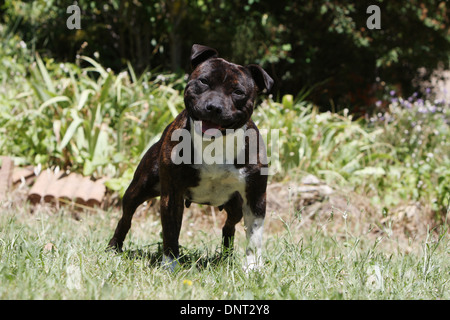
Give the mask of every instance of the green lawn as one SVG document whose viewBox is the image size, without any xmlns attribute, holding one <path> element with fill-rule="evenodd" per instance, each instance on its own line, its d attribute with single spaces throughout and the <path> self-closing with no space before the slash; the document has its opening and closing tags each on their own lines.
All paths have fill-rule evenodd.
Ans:
<svg viewBox="0 0 450 320">
<path fill-rule="evenodd" d="M 388 233 L 374 234 L 373 230 L 362 228 L 357 236 L 349 218 L 339 212 L 310 223 L 304 223 L 296 218 L 286 219 L 268 212 L 264 245 L 265 267 L 259 272 L 244 273 L 242 267 L 245 243 L 243 227 L 237 229 L 236 254 L 232 260 L 219 260 L 221 212 L 214 220 L 211 214 L 202 216 L 186 210 L 180 242 L 183 246 L 182 268 L 172 275 L 159 267 L 161 238 L 159 217 L 153 214 L 143 214 L 136 216 L 125 243 L 125 253 L 118 255 L 104 251 L 119 216 L 119 210 L 80 212 L 77 220 L 68 208 L 57 209 L 48 207 L 34 208 L 23 202 L 3 203 L 0 214 L 0 299 L 450 299 L 448 285 L 450 276 L 449 241 L 447 230 L 423 232 L 423 236 L 412 237 L 404 244 Z M 281 225 L 283 228 L 274 228 L 270 225 Z"/>
</svg>

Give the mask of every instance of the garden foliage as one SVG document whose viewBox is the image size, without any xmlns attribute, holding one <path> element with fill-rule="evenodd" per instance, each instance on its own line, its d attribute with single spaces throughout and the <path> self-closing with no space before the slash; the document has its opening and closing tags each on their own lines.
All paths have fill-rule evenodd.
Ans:
<svg viewBox="0 0 450 320">
<path fill-rule="evenodd" d="M 0 54 L 0 154 L 13 155 L 16 164 L 27 164 L 66 168 L 96 177 L 107 176 L 109 189 L 123 192 L 130 180 L 134 169 L 143 154 L 159 137 L 163 129 L 183 107 L 182 92 L 186 78 L 170 74 L 143 73 L 138 77 L 131 65 L 117 74 L 90 57 L 80 56 L 76 63 L 62 63 L 49 59 L 42 59 L 39 54 L 32 55 L 25 43 L 18 38 L 14 37 L 3 41 Z M 304 99 L 307 92 L 295 99 L 292 95 L 285 95 L 279 103 L 268 96 L 255 111 L 254 119 L 260 128 L 279 129 L 280 147 L 279 162 L 270 163 L 279 170 L 272 180 L 295 179 L 308 171 L 335 185 L 349 187 L 360 193 L 370 195 L 373 203 L 388 208 L 402 201 L 419 201 L 430 207 L 442 218 L 448 208 L 450 172 L 450 108 L 449 101 L 418 98 L 416 93 L 406 99 L 393 92 L 383 102 L 389 108 L 380 110 L 376 114 L 355 120 L 346 108 L 340 113 L 320 113 L 315 105 Z"/>
</svg>

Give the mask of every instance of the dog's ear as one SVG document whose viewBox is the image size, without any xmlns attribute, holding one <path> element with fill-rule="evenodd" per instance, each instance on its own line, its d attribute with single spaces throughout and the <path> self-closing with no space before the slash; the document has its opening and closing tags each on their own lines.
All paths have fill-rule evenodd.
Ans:
<svg viewBox="0 0 450 320">
<path fill-rule="evenodd" d="M 251 64 L 246 66 L 250 71 L 253 78 L 258 88 L 258 92 L 261 92 L 265 90 L 268 92 L 270 91 L 274 83 L 274 80 L 269 76 L 265 70 L 258 65 L 254 64 Z"/>
<path fill-rule="evenodd" d="M 192 69 L 194 69 L 201 63 L 211 58 L 213 58 L 218 57 L 218 53 L 215 49 L 205 46 L 197 44 L 192 45 L 191 54 L 191 63 Z"/>
</svg>

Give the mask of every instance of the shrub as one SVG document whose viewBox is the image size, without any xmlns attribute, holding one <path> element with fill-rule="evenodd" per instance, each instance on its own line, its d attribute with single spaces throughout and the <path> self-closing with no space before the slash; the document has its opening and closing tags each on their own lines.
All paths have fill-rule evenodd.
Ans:
<svg viewBox="0 0 450 320">
<path fill-rule="evenodd" d="M 450 130 L 448 124 L 450 117 L 449 102 L 418 99 L 414 97 L 405 100 L 399 97 L 389 100 L 389 111 L 379 113 L 372 118 L 354 120 L 346 109 L 340 114 L 328 112 L 319 113 L 317 107 L 306 101 L 293 102 L 292 96 L 285 96 L 281 102 L 265 100 L 255 117 L 261 128 L 280 128 L 280 163 L 276 164 L 282 173 L 272 179 L 294 179 L 299 174 L 312 173 L 333 184 L 350 187 L 360 193 L 371 196 L 374 205 L 389 207 L 397 205 L 402 201 L 421 201 L 431 206 L 434 211 L 439 213 L 437 218 L 443 218 L 449 206 L 450 187 Z"/>
<path fill-rule="evenodd" d="M 14 155 L 17 163 L 44 164 L 48 166 L 56 166 L 81 171 L 86 175 L 108 175 L 112 177 L 119 176 L 128 163 L 135 163 L 146 149 L 155 139 L 172 117 L 181 109 L 182 97 L 174 87 L 183 83 L 183 79 L 176 79 L 171 75 L 153 77 L 151 73 L 145 73 L 138 79 L 130 65 L 128 70 L 115 75 L 113 71 L 106 69 L 89 57 L 79 58 L 89 63 L 88 67 L 81 68 L 74 64 L 66 63 L 56 63 L 52 60 L 43 61 L 37 54 L 35 61 L 29 66 L 16 66 L 17 69 L 27 69 L 31 76 L 17 75 L 14 80 L 5 81 L 4 92 L 0 93 L 1 130 L 0 153 Z"/>
</svg>

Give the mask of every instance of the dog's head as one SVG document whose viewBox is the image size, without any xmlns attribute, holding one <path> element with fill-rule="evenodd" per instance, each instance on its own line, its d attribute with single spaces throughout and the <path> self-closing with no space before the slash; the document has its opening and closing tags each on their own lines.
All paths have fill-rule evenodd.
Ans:
<svg viewBox="0 0 450 320">
<path fill-rule="evenodd" d="M 191 63 L 193 70 L 186 87 L 184 95 L 185 105 L 189 115 L 194 121 L 202 121 L 202 132 L 212 128 L 218 129 L 223 132 L 227 129 L 237 129 L 245 125 L 252 115 L 257 94 L 265 89 L 270 90 L 273 84 L 272 78 L 259 66 L 254 64 L 246 66 L 237 65 L 218 57 L 218 52 L 212 48 L 196 44 L 192 46 Z"/>
</svg>

